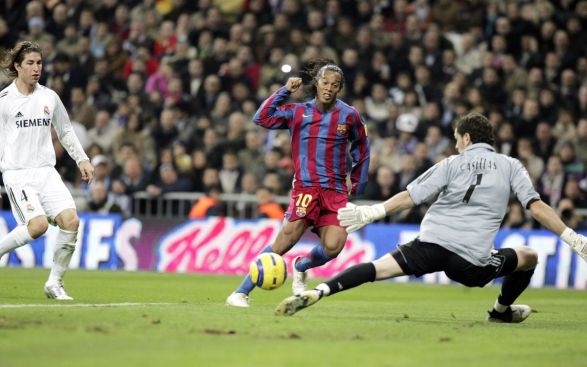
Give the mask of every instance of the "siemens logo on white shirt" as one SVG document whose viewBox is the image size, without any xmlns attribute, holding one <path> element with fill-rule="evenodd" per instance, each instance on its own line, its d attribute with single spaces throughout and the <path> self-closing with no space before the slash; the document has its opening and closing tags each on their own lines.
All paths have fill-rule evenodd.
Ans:
<svg viewBox="0 0 587 367">
<path fill-rule="evenodd" d="M 39 118 L 37 119 L 29 119 L 17 120 L 16 123 L 17 128 L 37 127 L 50 126 L 51 124 L 51 118 Z"/>
</svg>

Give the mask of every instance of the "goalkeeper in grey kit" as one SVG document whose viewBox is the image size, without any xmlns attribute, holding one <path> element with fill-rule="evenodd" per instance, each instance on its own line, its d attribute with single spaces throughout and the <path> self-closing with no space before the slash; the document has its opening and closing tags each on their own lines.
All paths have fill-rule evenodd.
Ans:
<svg viewBox="0 0 587 367">
<path fill-rule="evenodd" d="M 77 164 L 83 179 L 90 182 L 93 177 L 94 169 L 74 132 L 66 110 L 58 95 L 52 90 L 39 84 L 43 63 L 41 48 L 35 43 L 23 41 L 7 52 L 0 64 L 2 71 L 15 80 L 0 92 L 0 169 L 13 214 L 18 224 L 13 230 L 0 240 L 0 257 L 41 236 L 46 232 L 50 221 L 59 227 L 50 275 L 44 287 L 45 294 L 50 298 L 60 300 L 72 300 L 63 287 L 63 278 L 75 248 L 79 223 L 75 204 L 71 194 L 55 168 L 56 159 L 50 129 L 54 127 L 60 142 Z"/>
<path fill-rule="evenodd" d="M 495 278 L 504 277 L 500 293 L 488 317 L 489 322 L 521 323 L 531 314 L 531 307 L 513 303 L 527 287 L 537 264 L 537 253 L 529 247 L 503 248 L 496 250 L 492 248 L 495 237 L 506 212 L 511 192 L 541 225 L 555 233 L 583 259 L 587 262 L 587 238 L 567 227 L 551 207 L 542 201 L 533 187 L 527 171 L 518 160 L 495 152 L 493 131 L 488 119 L 478 113 L 470 113 L 456 121 L 454 133 L 457 149 L 460 154 L 449 157 L 438 163 L 408 185 L 407 189 L 384 202 L 369 206 L 357 206 L 351 203 L 337 211 L 340 223 L 350 233 L 376 220 L 422 203 L 434 201 L 421 223 L 419 236 L 411 242 L 399 246 L 393 251 L 372 262 L 355 265 L 312 290 L 285 299 L 276 307 L 276 315 L 292 315 L 298 311 L 314 304 L 324 297 L 370 282 L 406 275 L 420 276 L 443 270 L 449 278 L 469 287 L 482 287 Z"/>
</svg>

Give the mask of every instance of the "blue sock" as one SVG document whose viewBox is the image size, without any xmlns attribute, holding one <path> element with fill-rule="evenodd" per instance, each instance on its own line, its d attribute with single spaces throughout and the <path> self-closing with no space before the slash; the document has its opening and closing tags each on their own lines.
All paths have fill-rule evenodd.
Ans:
<svg viewBox="0 0 587 367">
<path fill-rule="evenodd" d="M 302 271 L 302 272 L 315 267 L 320 266 L 328 262 L 334 258 L 329 256 L 326 252 L 323 246 L 317 244 L 310 252 L 310 253 L 302 258 L 296 263 L 295 267 L 297 271 Z"/>
<path fill-rule="evenodd" d="M 255 284 L 253 283 L 249 274 L 247 274 L 243 281 L 240 285 L 235 292 L 238 293 L 243 293 L 247 295 L 255 288 Z M 269 253 L 273 252 L 272 248 L 271 246 L 267 246 L 260 252 L 263 253 Z"/>
</svg>

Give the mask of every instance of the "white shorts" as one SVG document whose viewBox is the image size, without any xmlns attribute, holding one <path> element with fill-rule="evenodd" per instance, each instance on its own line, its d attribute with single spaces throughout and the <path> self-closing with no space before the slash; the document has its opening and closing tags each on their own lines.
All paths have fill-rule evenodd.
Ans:
<svg viewBox="0 0 587 367">
<path fill-rule="evenodd" d="M 54 223 L 56 217 L 63 211 L 67 209 L 76 209 L 75 203 L 70 192 L 63 182 L 58 172 L 52 167 L 42 167 L 38 168 L 21 170 L 11 170 L 5 171 L 2 175 L 8 197 L 10 202 L 13 215 L 18 223 L 26 226 L 31 219 L 38 216 L 46 216 L 50 222 Z"/>
</svg>

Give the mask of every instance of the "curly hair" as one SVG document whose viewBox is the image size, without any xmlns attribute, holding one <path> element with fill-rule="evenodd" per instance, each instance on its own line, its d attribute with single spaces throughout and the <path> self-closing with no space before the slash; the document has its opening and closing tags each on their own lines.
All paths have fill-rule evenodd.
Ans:
<svg viewBox="0 0 587 367">
<path fill-rule="evenodd" d="M 478 143 L 485 143 L 493 146 L 495 143 L 495 139 L 492 126 L 486 117 L 476 112 L 472 112 L 461 117 L 456 120 L 454 125 L 457 132 L 461 136 L 467 133 L 470 135 L 471 141 L 473 144 Z"/>
<path fill-rule="evenodd" d="M 13 78 L 17 77 L 18 74 L 14 64 L 21 64 L 24 59 L 26 55 L 32 52 L 36 52 L 42 55 L 42 51 L 39 45 L 33 42 L 27 41 L 20 41 L 14 48 L 10 50 L 3 50 L 2 54 L 0 57 L 0 67 L 2 70 L 8 77 Z"/>
<path fill-rule="evenodd" d="M 312 86 L 312 94 L 316 94 L 317 90 L 314 83 L 316 79 L 324 75 L 325 71 L 332 71 L 340 74 L 342 83 L 341 88 L 344 86 L 344 74 L 342 70 L 333 60 L 324 58 L 317 58 L 308 61 L 303 65 L 300 72 L 300 76 L 302 79 L 304 84 Z"/>
</svg>

